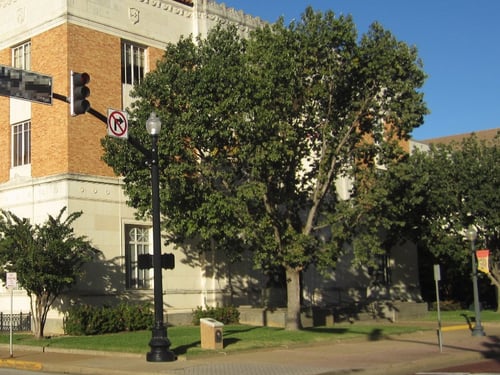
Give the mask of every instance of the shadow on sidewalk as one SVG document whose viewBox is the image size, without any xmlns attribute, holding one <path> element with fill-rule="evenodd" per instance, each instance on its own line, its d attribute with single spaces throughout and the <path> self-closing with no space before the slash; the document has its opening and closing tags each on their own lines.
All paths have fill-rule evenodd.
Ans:
<svg viewBox="0 0 500 375">
<path fill-rule="evenodd" d="M 495 335 L 484 337 L 485 342 L 481 343 L 482 347 L 476 348 L 465 345 L 463 346 L 455 344 L 446 344 L 446 339 L 444 339 L 444 347 L 453 350 L 457 350 L 467 352 L 474 352 L 479 353 L 485 358 L 489 359 L 493 359 L 500 363 L 500 337 Z M 433 346 L 438 347 L 439 345 L 437 334 L 436 335 L 436 342 L 430 341 L 429 342 L 428 338 L 420 340 L 416 339 L 391 337 L 385 337 L 385 339 L 390 341 L 399 342 L 419 344 L 427 346 Z M 465 344 L 468 341 L 464 341 Z"/>
</svg>

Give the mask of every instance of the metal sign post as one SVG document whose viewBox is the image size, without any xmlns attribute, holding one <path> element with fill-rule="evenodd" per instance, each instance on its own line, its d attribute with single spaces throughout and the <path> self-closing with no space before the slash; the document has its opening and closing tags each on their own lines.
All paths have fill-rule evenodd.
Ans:
<svg viewBox="0 0 500 375">
<path fill-rule="evenodd" d="M 6 285 L 8 289 L 10 289 L 11 298 L 10 315 L 10 336 L 9 345 L 10 353 L 10 357 L 13 357 L 13 291 L 17 286 L 17 273 L 13 272 L 8 272 L 6 275 Z"/>
<path fill-rule="evenodd" d="M 441 325 L 440 306 L 439 289 L 439 285 L 438 285 L 441 278 L 440 271 L 440 267 L 437 263 L 437 265 L 434 265 L 434 275 L 436 291 L 437 316 L 438 322 L 438 340 L 440 351 L 441 353 L 442 351 L 442 332 Z"/>
</svg>

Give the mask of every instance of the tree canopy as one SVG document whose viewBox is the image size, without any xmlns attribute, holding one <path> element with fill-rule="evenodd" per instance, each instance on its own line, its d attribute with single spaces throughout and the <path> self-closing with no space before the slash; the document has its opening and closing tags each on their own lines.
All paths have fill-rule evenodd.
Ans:
<svg viewBox="0 0 500 375">
<path fill-rule="evenodd" d="M 75 212 L 68 215 L 64 218 L 66 208 L 62 208 L 56 217 L 50 216 L 44 224 L 32 224 L 27 218 L 20 218 L 8 211 L 0 210 L 0 266 L 2 271 L 0 278 L 4 278 L 5 272 L 16 272 L 19 285 L 26 290 L 31 302 L 31 310 L 35 327 L 33 331 L 36 337 L 42 338 L 48 311 L 57 297 L 76 283 L 84 264 L 92 259 L 96 251 L 85 237 L 75 235 L 71 226 L 74 221 L 81 216 L 83 212 Z"/>
<path fill-rule="evenodd" d="M 264 268 L 281 267 L 287 271 L 288 328 L 299 328 L 300 292 L 299 274 L 311 265 L 327 268 L 333 266 L 346 241 L 353 240 L 356 230 L 344 225 L 347 205 L 338 196 L 335 185 L 339 178 L 355 176 L 401 154 L 400 142 L 408 138 L 412 130 L 421 124 L 427 111 L 420 88 L 426 78 L 416 48 L 399 41 L 378 23 L 373 24 L 368 33 L 359 38 L 352 17 L 336 16 L 331 10 L 323 13 L 307 8 L 299 21 L 286 25 L 281 21 L 257 30 L 246 39 L 240 38 L 234 27 L 216 27 L 203 39 L 182 38 L 178 43 L 168 45 L 164 57 L 135 90 L 136 101 L 131 111 L 130 133 L 142 142 L 148 142 L 143 125 L 151 110 L 157 111 L 166 130 L 160 134 L 161 203 L 164 228 L 173 242 L 180 243 L 189 238 L 197 238 L 199 248 L 224 251 L 233 255 L 248 249 L 253 250 L 255 265 Z M 104 159 L 118 174 L 123 175 L 130 204 L 138 209 L 141 216 L 150 211 L 150 193 L 144 181 L 150 179 L 141 154 L 122 142 L 108 139 L 103 142 L 106 153 Z"/>
<path fill-rule="evenodd" d="M 498 189 L 500 177 L 499 136 L 489 141 L 480 141 L 474 134 L 458 143 L 432 145 L 429 151 L 416 152 L 404 163 L 400 163 L 387 174 L 383 180 L 379 180 L 379 187 L 385 191 L 393 203 L 392 213 L 400 218 L 398 234 L 403 235 L 419 244 L 421 251 L 431 253 L 433 262 L 443 264 L 450 272 L 454 272 L 453 284 L 458 285 L 458 279 L 470 274 L 470 243 L 465 234 L 469 225 L 474 225 L 478 232 L 476 243 L 477 248 L 490 249 L 490 272 L 487 276 L 499 291 L 500 285 L 500 254 L 499 243 L 500 221 L 500 200 Z"/>
</svg>

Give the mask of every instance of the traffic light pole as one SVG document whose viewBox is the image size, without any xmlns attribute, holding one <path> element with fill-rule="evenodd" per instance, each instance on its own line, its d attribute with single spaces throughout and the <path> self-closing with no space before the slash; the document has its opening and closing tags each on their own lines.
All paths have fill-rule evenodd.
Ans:
<svg viewBox="0 0 500 375">
<path fill-rule="evenodd" d="M 146 359 L 150 362 L 167 362 L 174 361 L 178 358 L 170 349 L 171 342 L 168 338 L 163 316 L 163 297 L 162 274 L 162 265 L 165 263 L 165 268 L 174 269 L 174 261 L 173 254 L 166 254 L 165 261 L 162 263 L 161 243 L 160 202 L 159 193 L 158 140 L 158 134 L 151 131 L 152 146 L 150 151 L 143 146 L 134 138 L 128 135 L 127 139 L 129 143 L 146 157 L 150 163 L 151 174 L 153 227 L 153 259 L 154 283 L 154 315 L 155 321 L 152 330 L 152 337 L 149 343 L 151 351 L 147 353 Z M 108 121 L 106 116 L 90 107 L 85 111 L 92 115 L 103 122 L 107 125 Z M 65 96 L 53 92 L 53 98 L 62 101 L 69 102 L 70 99 Z M 154 119 L 160 122 L 155 115 Z"/>
<path fill-rule="evenodd" d="M 127 139 L 128 143 L 135 148 L 140 152 L 149 160 L 152 158 L 151 151 L 142 146 L 138 140 L 133 137 L 129 135 Z M 103 114 L 99 112 L 91 107 L 87 112 L 95 117 L 101 121 L 107 126 L 107 117 Z M 55 99 L 68 103 L 70 102 L 70 98 L 66 96 L 57 93 L 53 93 L 52 96 Z"/>
</svg>

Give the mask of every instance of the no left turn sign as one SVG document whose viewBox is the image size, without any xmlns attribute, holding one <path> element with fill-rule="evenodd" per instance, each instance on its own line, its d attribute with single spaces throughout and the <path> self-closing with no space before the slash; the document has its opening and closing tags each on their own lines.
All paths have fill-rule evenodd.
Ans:
<svg viewBox="0 0 500 375">
<path fill-rule="evenodd" d="M 108 109 L 107 123 L 108 135 L 113 137 L 120 138 L 128 138 L 128 120 L 126 112 L 112 109 Z"/>
</svg>

